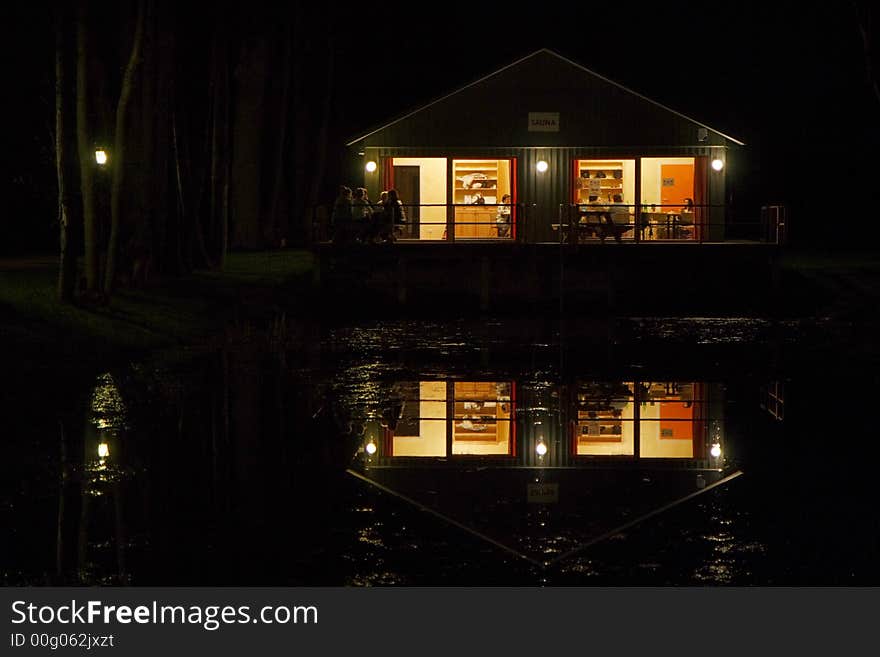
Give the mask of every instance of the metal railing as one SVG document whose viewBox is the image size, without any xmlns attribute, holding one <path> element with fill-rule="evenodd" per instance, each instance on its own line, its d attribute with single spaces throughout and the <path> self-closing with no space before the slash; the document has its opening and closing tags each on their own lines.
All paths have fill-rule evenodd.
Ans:
<svg viewBox="0 0 880 657">
<path fill-rule="evenodd" d="M 346 207 L 342 212 L 331 206 L 321 206 L 313 212 L 313 243 L 332 242 L 336 244 L 371 244 L 401 242 L 440 242 L 473 241 L 507 242 L 522 241 L 526 212 L 525 204 L 399 204 L 400 212 L 387 213 L 381 205 L 353 206 L 351 217 Z"/>
<path fill-rule="evenodd" d="M 738 242 L 784 244 L 787 237 L 787 212 L 784 206 L 763 206 L 758 221 L 730 220 L 727 206 L 702 204 L 686 210 L 680 205 L 586 204 L 559 204 L 555 222 L 550 222 L 535 204 L 432 204 L 401 204 L 402 213 L 396 221 L 377 204 L 353 207 L 352 216 L 335 210 L 331 204 L 313 208 L 312 243 L 346 244 L 487 242 L 492 243 L 527 242 L 531 243 L 552 242 L 574 245 L 606 242 L 655 244 L 676 243 Z M 533 221 L 540 216 L 540 225 Z"/>
</svg>

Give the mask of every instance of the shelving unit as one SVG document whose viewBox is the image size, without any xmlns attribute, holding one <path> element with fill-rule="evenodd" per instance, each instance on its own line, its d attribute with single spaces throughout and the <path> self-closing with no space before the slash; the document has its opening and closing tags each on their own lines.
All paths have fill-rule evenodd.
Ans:
<svg viewBox="0 0 880 657">
<path fill-rule="evenodd" d="M 454 441 L 495 443 L 507 438 L 509 431 L 510 408 L 508 400 L 498 399 L 495 383 L 483 382 L 466 383 L 458 382 L 456 386 L 454 405 Z"/>
<path fill-rule="evenodd" d="M 623 161 L 603 160 L 578 160 L 578 178 L 576 182 L 578 186 L 578 203 L 588 203 L 592 188 L 594 192 L 598 181 L 599 201 L 612 203 L 614 195 L 620 195 L 622 202 L 626 203 L 623 181 L 624 165 Z"/>
<path fill-rule="evenodd" d="M 453 160 L 453 186 L 452 203 L 456 204 L 455 213 L 456 225 L 455 238 L 497 238 L 497 227 L 495 221 L 497 210 L 495 204 L 499 203 L 502 195 L 509 192 L 509 160 L 473 160 Z M 473 205 L 474 197 L 479 193 L 484 199 L 487 206 Z"/>
</svg>

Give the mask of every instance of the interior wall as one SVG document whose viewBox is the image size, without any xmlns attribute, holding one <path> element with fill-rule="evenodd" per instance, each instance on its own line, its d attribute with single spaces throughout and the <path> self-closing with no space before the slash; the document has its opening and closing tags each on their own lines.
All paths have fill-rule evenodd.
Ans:
<svg viewBox="0 0 880 657">
<path fill-rule="evenodd" d="M 653 204 L 660 205 L 662 202 L 662 191 L 661 168 L 662 164 L 689 164 L 693 165 L 695 161 L 693 157 L 668 157 L 664 158 L 642 158 L 641 202 L 644 206 Z M 693 197 L 693 191 L 690 196 Z"/>
<path fill-rule="evenodd" d="M 640 456 L 644 458 L 693 458 L 693 441 L 692 437 L 693 423 L 690 424 L 689 438 L 661 438 L 661 403 L 642 405 L 640 412 Z M 680 432 L 681 436 L 687 432 Z"/>
<path fill-rule="evenodd" d="M 419 166 L 419 184 L 420 202 L 423 206 L 430 204 L 440 204 L 440 206 L 420 208 L 420 227 L 419 234 L 421 240 L 441 240 L 445 229 L 446 219 L 447 187 L 447 158 L 420 158 L 396 157 L 392 159 L 394 165 L 407 166 Z"/>
</svg>

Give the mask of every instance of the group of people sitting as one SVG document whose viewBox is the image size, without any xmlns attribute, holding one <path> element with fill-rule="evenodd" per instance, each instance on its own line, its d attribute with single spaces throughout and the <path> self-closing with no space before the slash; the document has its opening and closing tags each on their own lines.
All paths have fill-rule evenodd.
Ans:
<svg viewBox="0 0 880 657">
<path fill-rule="evenodd" d="M 371 202 L 364 187 L 357 188 L 353 191 L 345 185 L 339 187 L 339 194 L 334 204 L 331 219 L 334 244 L 365 243 L 365 244 L 394 242 L 402 233 L 402 226 L 407 223 L 404 207 L 398 196 L 397 190 L 393 189 L 382 192 L 379 199 L 376 203 Z"/>
</svg>

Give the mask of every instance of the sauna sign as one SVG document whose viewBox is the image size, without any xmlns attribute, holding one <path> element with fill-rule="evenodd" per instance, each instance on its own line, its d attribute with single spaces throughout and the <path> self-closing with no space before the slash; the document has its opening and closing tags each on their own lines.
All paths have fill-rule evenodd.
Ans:
<svg viewBox="0 0 880 657">
<path fill-rule="evenodd" d="M 559 125 L 560 121 L 558 112 L 528 112 L 528 131 L 533 132 L 559 132 Z"/>
<path fill-rule="evenodd" d="M 558 503 L 559 495 L 559 487 L 558 483 L 531 483 L 527 485 L 527 503 Z"/>
</svg>

